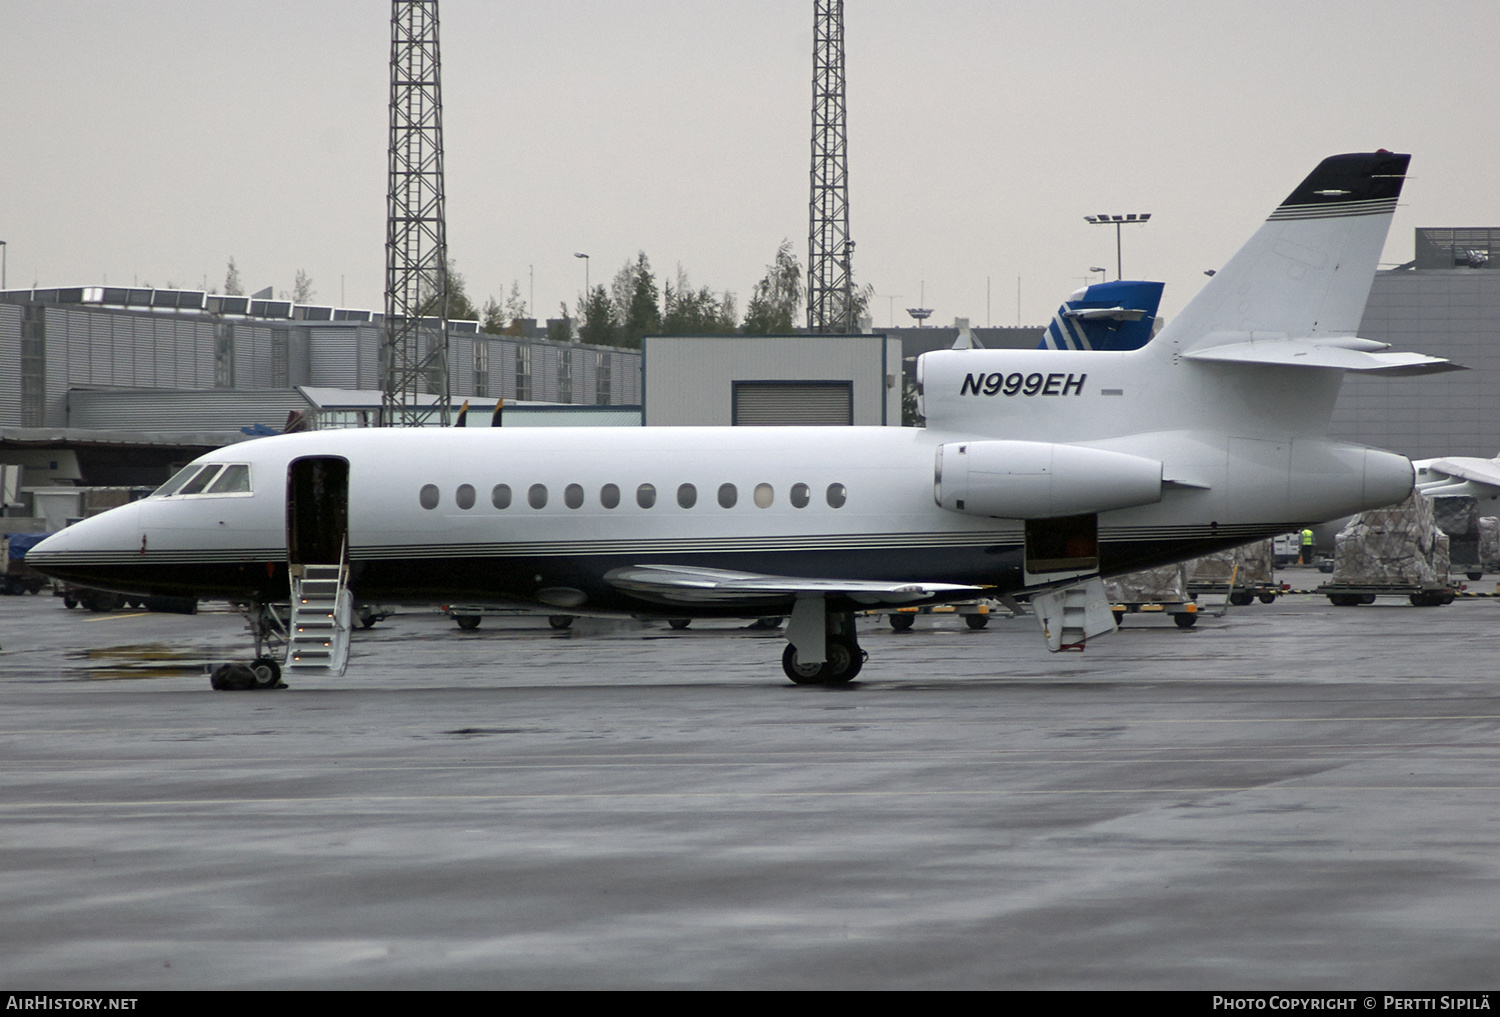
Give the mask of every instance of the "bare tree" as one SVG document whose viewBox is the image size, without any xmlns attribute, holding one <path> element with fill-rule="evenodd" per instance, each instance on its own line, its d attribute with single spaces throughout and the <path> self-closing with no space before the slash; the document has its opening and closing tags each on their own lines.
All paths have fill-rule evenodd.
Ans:
<svg viewBox="0 0 1500 1017">
<path fill-rule="evenodd" d="M 299 268 L 296 273 L 291 299 L 295 304 L 308 304 L 315 295 L 311 278 L 305 270 Z"/>
</svg>

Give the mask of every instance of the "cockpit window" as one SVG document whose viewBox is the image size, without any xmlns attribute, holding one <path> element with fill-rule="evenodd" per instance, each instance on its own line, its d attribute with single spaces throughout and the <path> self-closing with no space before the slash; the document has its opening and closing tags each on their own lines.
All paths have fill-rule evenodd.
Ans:
<svg viewBox="0 0 1500 1017">
<path fill-rule="evenodd" d="M 250 490 L 248 465 L 242 464 L 233 464 L 226 467 L 222 474 L 215 480 L 206 491 L 210 494 L 246 493 Z"/>
<path fill-rule="evenodd" d="M 222 467 L 216 464 L 205 467 L 190 481 L 181 488 L 179 495 L 183 496 L 201 493 L 217 475 L 221 471 Z"/>
<path fill-rule="evenodd" d="M 166 483 L 153 492 L 153 497 L 164 497 L 172 495 L 201 469 L 201 464 L 190 464 L 177 471 Z"/>
<path fill-rule="evenodd" d="M 247 494 L 251 491 L 249 466 L 245 464 L 191 464 L 181 470 L 153 493 L 152 497 L 177 497 L 211 495 Z"/>
</svg>

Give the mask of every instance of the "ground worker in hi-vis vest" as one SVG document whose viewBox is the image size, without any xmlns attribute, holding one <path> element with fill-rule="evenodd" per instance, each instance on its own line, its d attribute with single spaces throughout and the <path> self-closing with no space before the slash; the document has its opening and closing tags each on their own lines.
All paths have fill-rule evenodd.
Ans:
<svg viewBox="0 0 1500 1017">
<path fill-rule="evenodd" d="M 1300 533 L 1300 543 L 1301 549 L 1300 553 L 1299 564 L 1308 565 L 1312 565 L 1313 553 L 1313 531 L 1309 528 L 1305 528 Z"/>
</svg>

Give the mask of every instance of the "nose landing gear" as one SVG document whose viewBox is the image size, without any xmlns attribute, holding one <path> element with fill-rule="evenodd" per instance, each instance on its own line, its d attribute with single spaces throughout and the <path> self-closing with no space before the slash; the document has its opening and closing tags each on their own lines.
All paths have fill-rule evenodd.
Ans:
<svg viewBox="0 0 1500 1017">
<path fill-rule="evenodd" d="M 224 663 L 214 669 L 210 676 L 210 683 L 213 690 L 226 691 L 284 689 L 288 686 L 281 681 L 282 669 L 275 655 L 278 651 L 284 654 L 287 636 L 286 622 L 273 605 L 256 603 L 240 605 L 253 639 L 255 658 L 251 663 Z"/>
</svg>

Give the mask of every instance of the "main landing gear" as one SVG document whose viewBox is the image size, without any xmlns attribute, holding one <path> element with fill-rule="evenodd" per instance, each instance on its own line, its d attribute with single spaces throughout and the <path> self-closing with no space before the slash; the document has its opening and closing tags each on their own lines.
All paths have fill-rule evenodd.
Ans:
<svg viewBox="0 0 1500 1017">
<path fill-rule="evenodd" d="M 861 670 L 868 656 L 857 644 L 854 614 L 847 612 L 829 612 L 821 596 L 797 600 L 787 630 L 788 644 L 782 658 L 783 669 L 789 679 L 798 685 L 842 685 L 854 679 Z"/>
<path fill-rule="evenodd" d="M 272 605 L 252 603 L 241 606 L 254 642 L 255 659 L 249 663 L 225 663 L 216 668 L 210 676 L 211 688 L 222 691 L 245 690 L 265 690 L 288 687 L 281 681 L 282 671 L 276 655 L 278 651 L 284 656 L 287 635 L 286 622 Z"/>
</svg>

